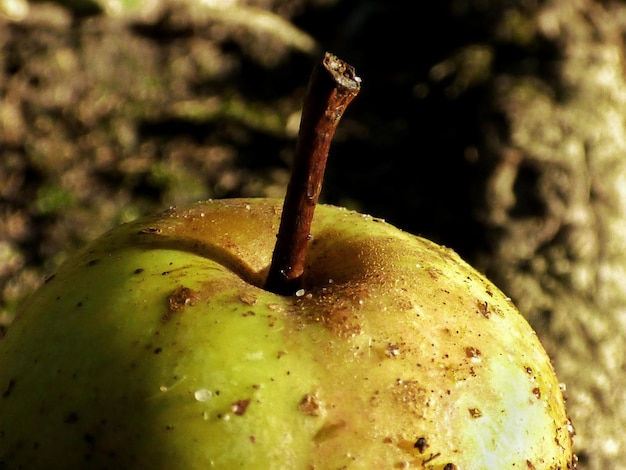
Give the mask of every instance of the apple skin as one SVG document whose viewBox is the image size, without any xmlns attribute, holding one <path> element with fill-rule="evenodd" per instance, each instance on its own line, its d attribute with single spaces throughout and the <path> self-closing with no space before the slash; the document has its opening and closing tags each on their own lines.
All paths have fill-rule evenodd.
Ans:
<svg viewBox="0 0 626 470">
<path fill-rule="evenodd" d="M 318 205 L 314 219 L 303 294 L 283 297 L 262 289 L 273 251 L 283 201 L 268 199 L 234 199 L 204 202 L 125 224 L 100 237 L 58 268 L 24 306 L 0 346 L 0 468 L 7 469 L 201 469 L 326 469 L 419 468 L 443 470 L 511 468 L 562 469 L 575 467 L 571 424 L 566 413 L 563 395 L 549 359 L 533 330 L 501 291 L 449 249 L 404 232 L 380 220 L 333 206 Z"/>
</svg>

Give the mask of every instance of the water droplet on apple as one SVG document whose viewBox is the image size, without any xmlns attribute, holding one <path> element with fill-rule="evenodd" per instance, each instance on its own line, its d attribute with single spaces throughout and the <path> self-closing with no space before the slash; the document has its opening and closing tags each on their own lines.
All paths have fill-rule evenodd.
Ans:
<svg viewBox="0 0 626 470">
<path fill-rule="evenodd" d="M 197 401 L 201 402 L 205 402 L 211 399 L 213 395 L 212 391 L 211 391 L 207 389 L 199 389 L 194 392 L 194 397 Z"/>
<path fill-rule="evenodd" d="M 264 357 L 264 352 L 261 350 L 253 352 L 252 352 L 246 355 L 246 359 L 248 360 L 255 361 L 262 360 Z"/>
</svg>

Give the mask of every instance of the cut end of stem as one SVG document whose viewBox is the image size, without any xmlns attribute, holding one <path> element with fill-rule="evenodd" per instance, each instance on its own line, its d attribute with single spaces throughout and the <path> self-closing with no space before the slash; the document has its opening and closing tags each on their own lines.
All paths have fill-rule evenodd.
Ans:
<svg viewBox="0 0 626 470">
<path fill-rule="evenodd" d="M 265 286 L 267 290 L 283 295 L 292 295 L 300 288 L 304 270 L 306 252 L 310 236 L 310 230 L 315 208 L 320 194 L 330 145 L 336 129 L 347 107 L 360 91 L 361 80 L 356 74 L 354 68 L 328 51 L 314 69 L 309 82 L 304 102 L 293 168 L 284 203 L 280 226 L 271 264 Z"/>
</svg>

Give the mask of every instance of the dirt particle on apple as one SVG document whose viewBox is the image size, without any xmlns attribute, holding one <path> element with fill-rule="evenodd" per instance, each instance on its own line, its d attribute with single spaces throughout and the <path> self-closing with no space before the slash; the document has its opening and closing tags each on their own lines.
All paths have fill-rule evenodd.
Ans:
<svg viewBox="0 0 626 470">
<path fill-rule="evenodd" d="M 472 363 L 473 362 L 481 362 L 481 351 L 477 348 L 470 346 L 465 348 L 465 353 L 466 357 L 470 358 Z"/>
<path fill-rule="evenodd" d="M 138 233 L 141 234 L 159 234 L 163 231 L 159 228 L 153 227 L 142 228 Z"/>
<path fill-rule="evenodd" d="M 471 417 L 474 418 L 478 418 L 482 417 L 482 412 L 480 409 L 476 408 L 469 408 L 468 410 Z"/>
<path fill-rule="evenodd" d="M 386 348 L 385 352 L 385 356 L 389 358 L 395 358 L 399 356 L 400 352 L 400 346 L 396 344 L 393 344 L 389 343 Z"/>
<path fill-rule="evenodd" d="M 490 317 L 490 311 L 488 302 L 479 300 L 478 299 L 477 304 L 478 311 L 484 318 L 489 319 Z"/>
<path fill-rule="evenodd" d="M 244 292 L 242 292 L 239 296 L 239 300 L 245 304 L 249 306 L 252 306 L 256 304 L 257 300 L 256 296 L 250 293 Z"/>
<path fill-rule="evenodd" d="M 322 404 L 318 397 L 315 393 L 307 393 L 300 402 L 298 406 L 299 411 L 309 416 L 317 417 L 321 415 L 322 409 Z"/>
<path fill-rule="evenodd" d="M 575 428 L 572 423 L 570 418 L 568 416 L 566 425 L 568 432 L 570 435 L 572 437 L 576 435 L 576 431 Z"/>
<path fill-rule="evenodd" d="M 231 405 L 231 410 L 235 415 L 239 416 L 243 416 L 246 412 L 249 405 L 251 401 L 251 399 L 240 399 L 242 400 L 238 400 L 232 404 Z"/>
<path fill-rule="evenodd" d="M 429 447 L 426 438 L 422 437 L 419 437 L 414 444 L 414 448 L 415 448 L 421 453 L 422 453 L 426 450 L 425 449 Z"/>
<path fill-rule="evenodd" d="M 170 313 L 177 312 L 188 306 L 194 305 L 198 298 L 197 293 L 193 290 L 189 288 L 182 286 L 178 286 L 168 297 L 168 309 Z"/>
<path fill-rule="evenodd" d="M 431 278 L 435 280 L 437 279 L 443 274 L 441 270 L 437 268 L 431 267 L 430 266 L 427 270 L 428 273 Z"/>
<path fill-rule="evenodd" d="M 422 463 L 423 465 L 431 462 L 441 456 L 441 453 L 439 452 L 435 453 L 431 453 L 429 457 L 426 459 L 424 459 Z"/>
</svg>

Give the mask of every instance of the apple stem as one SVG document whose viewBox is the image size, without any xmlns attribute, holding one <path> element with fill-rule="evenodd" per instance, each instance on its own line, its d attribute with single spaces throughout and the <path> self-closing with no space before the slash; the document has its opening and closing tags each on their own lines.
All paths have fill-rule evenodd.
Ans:
<svg viewBox="0 0 626 470">
<path fill-rule="evenodd" d="M 264 289 L 283 295 L 293 295 L 301 286 L 313 215 L 321 190 L 330 145 L 336 129 L 346 108 L 359 92 L 361 80 L 356 75 L 354 68 L 334 55 L 327 52 L 314 69 L 309 82 L 304 102 L 293 167 L 284 202 L 280 225 L 272 260 Z"/>
</svg>

